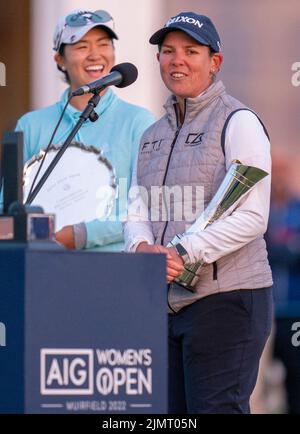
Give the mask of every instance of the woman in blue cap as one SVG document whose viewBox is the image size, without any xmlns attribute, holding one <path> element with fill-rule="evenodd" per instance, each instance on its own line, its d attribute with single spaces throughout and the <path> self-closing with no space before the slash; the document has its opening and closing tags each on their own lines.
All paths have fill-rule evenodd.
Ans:
<svg viewBox="0 0 300 434">
<path fill-rule="evenodd" d="M 246 413 L 250 412 L 249 399 L 256 382 L 260 357 L 270 331 L 272 319 L 272 278 L 264 238 L 268 220 L 270 192 L 270 176 L 266 177 L 220 218 L 201 231 L 184 235 L 175 247 L 167 247 L 176 234 L 184 234 L 189 224 L 193 222 L 186 214 L 186 205 L 197 207 L 194 194 L 188 203 L 184 189 L 202 187 L 204 209 L 211 201 L 233 160 L 240 160 L 243 164 L 257 167 L 271 173 L 270 144 L 265 129 L 257 116 L 240 102 L 226 93 L 223 83 L 215 79 L 222 63 L 220 38 L 214 25 L 208 17 L 191 12 L 182 12 L 171 19 L 150 38 L 150 43 L 158 46 L 158 58 L 162 80 L 171 93 L 165 105 L 166 114 L 146 131 L 142 137 L 136 172 L 133 177 L 133 183 L 145 188 L 150 196 L 152 186 L 159 186 L 163 193 L 160 201 L 149 200 L 147 205 L 140 197 L 140 206 L 131 209 L 125 229 L 125 244 L 128 251 L 159 253 L 166 253 L 169 315 L 169 413 Z M 173 281 L 182 274 L 185 267 L 200 261 L 204 264 L 191 291 Z M 142 209 L 141 216 L 133 210 Z M 142 215 L 150 216 L 148 222 Z M 154 222 L 152 215 L 159 216 Z"/>
</svg>

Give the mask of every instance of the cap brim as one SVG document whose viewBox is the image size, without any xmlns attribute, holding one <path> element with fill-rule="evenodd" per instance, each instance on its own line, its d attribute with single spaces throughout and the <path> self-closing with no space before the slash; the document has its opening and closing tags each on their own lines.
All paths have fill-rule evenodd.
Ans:
<svg viewBox="0 0 300 434">
<path fill-rule="evenodd" d="M 164 38 L 165 38 L 166 34 L 170 33 L 170 32 L 175 30 L 179 30 L 187 34 L 199 43 L 203 45 L 205 45 L 210 46 L 210 45 L 205 39 L 201 37 L 197 34 L 187 29 L 185 29 L 179 26 L 174 25 L 170 25 L 172 26 L 162 28 L 153 34 L 149 40 L 150 43 L 154 45 L 158 45 L 162 43 Z"/>
<path fill-rule="evenodd" d="M 62 39 L 61 37 L 60 45 L 63 44 L 72 44 L 76 43 L 82 39 L 87 32 L 96 27 L 100 27 L 101 28 L 107 32 L 110 38 L 114 39 L 118 39 L 118 37 L 114 31 L 109 27 L 104 24 L 98 23 L 91 23 L 87 25 L 79 27 L 66 27 Z M 60 46 L 56 49 L 59 50 Z"/>
<path fill-rule="evenodd" d="M 118 37 L 116 33 L 110 28 L 104 25 L 100 24 L 99 26 L 99 23 L 97 27 L 101 27 L 102 28 L 108 33 L 111 38 L 119 40 L 118 39 Z"/>
<path fill-rule="evenodd" d="M 115 39 L 118 39 L 118 37 L 114 31 L 109 27 L 104 24 L 98 23 L 91 23 L 85 26 L 82 26 L 82 31 L 80 31 L 78 32 L 78 36 L 74 42 L 78 42 L 87 32 L 96 27 L 99 27 L 104 29 L 109 35 L 111 37 Z M 74 26 L 72 29 L 73 29 L 74 32 Z"/>
</svg>

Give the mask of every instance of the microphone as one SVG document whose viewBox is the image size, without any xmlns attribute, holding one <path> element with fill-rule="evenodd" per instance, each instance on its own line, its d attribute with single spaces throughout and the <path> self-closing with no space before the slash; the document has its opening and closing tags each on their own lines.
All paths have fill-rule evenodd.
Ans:
<svg viewBox="0 0 300 434">
<path fill-rule="evenodd" d="M 95 81 L 83 86 L 79 87 L 76 91 L 72 92 L 72 96 L 79 96 L 88 93 L 99 93 L 103 89 L 109 86 L 114 85 L 120 88 L 126 87 L 130 85 L 136 81 L 138 75 L 138 71 L 134 64 L 128 63 L 122 63 L 117 65 L 112 68 L 109 74 Z"/>
</svg>

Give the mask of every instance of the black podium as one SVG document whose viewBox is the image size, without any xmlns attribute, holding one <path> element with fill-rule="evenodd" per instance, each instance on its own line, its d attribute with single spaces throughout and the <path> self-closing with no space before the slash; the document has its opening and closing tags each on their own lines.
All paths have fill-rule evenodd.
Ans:
<svg viewBox="0 0 300 434">
<path fill-rule="evenodd" d="M 82 252 L 70 252 L 46 243 L 25 244 L 1 243 L 0 248 L 0 413 L 167 413 L 167 329 L 165 269 L 164 255 Z"/>
</svg>

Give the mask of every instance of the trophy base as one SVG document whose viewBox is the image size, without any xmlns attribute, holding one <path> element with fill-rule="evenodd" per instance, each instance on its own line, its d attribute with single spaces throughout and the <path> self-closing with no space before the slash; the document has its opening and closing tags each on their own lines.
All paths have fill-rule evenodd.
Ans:
<svg viewBox="0 0 300 434">
<path fill-rule="evenodd" d="M 197 283 L 199 279 L 198 271 L 202 268 L 203 264 L 203 262 L 199 262 L 194 264 L 185 265 L 185 269 L 179 277 L 174 279 L 177 284 L 183 287 L 191 292 L 195 292 L 195 286 Z"/>
</svg>

